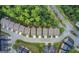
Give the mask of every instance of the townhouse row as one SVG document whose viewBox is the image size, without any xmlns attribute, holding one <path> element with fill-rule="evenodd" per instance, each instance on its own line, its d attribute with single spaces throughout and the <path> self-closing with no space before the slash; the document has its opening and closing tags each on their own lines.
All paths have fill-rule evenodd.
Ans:
<svg viewBox="0 0 79 59">
<path fill-rule="evenodd" d="M 50 37 L 50 38 L 54 37 L 58 38 L 58 37 L 60 33 L 59 29 L 57 28 L 51 28 L 53 27 L 47 28 L 43 28 L 39 27 L 37 28 L 33 26 L 31 27 L 27 26 L 29 27 L 26 27 L 17 23 L 15 23 L 9 20 L 11 19 L 7 18 L 2 18 L 1 20 L 1 24 L 2 28 L 6 28 L 5 29 L 13 31 L 21 35 L 23 34 L 27 37 L 31 36 L 35 38 L 36 37 L 40 38 L 44 37 L 45 38 Z"/>
</svg>

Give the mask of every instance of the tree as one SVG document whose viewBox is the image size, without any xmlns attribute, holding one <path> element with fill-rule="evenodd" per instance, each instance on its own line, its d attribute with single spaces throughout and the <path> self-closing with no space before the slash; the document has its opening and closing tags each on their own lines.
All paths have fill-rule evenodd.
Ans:
<svg viewBox="0 0 79 59">
<path fill-rule="evenodd" d="M 77 23 L 75 22 L 79 21 L 79 6 L 75 5 L 77 6 L 71 6 L 67 5 L 69 6 L 61 6 L 61 7 L 66 15 L 70 18 L 69 21 L 70 19 L 73 23 Z"/>
<path fill-rule="evenodd" d="M 43 6 L 39 5 L 39 6 L 34 5 L 36 6 L 31 6 L 23 5 L 21 6 L 18 5 L 14 6 L 0 6 L 1 10 L 1 12 L 4 12 L 4 14 L 14 19 L 12 21 L 19 23 L 26 26 L 28 25 L 29 26 L 37 26 L 35 27 L 39 26 L 46 27 L 54 26 L 58 26 L 58 22 L 59 21 L 55 20 L 54 16 L 55 17 L 51 12 L 51 10 L 47 7 L 49 6 Z"/>
</svg>

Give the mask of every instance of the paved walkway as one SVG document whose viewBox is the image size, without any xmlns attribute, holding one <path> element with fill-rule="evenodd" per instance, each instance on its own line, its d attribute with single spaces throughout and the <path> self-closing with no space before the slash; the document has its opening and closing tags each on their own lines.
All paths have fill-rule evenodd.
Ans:
<svg viewBox="0 0 79 59">
<path fill-rule="evenodd" d="M 78 39 L 79 36 L 79 31 L 67 19 L 64 18 L 64 16 L 60 13 L 60 11 L 56 8 L 56 6 L 52 5 L 48 7 L 51 7 L 52 11 L 54 11 L 56 14 L 60 18 L 60 20 L 62 20 L 62 21 L 65 24 L 66 28 L 65 28 L 66 32 L 69 32 L 69 36 L 74 40 L 75 44 L 78 44 L 79 42 L 75 41 L 76 39 Z M 70 33 L 70 31 L 73 31 L 78 36 L 76 37 L 74 35 Z M 79 49 L 75 49 L 79 51 Z M 79 40 L 78 40 L 79 41 Z"/>
<path fill-rule="evenodd" d="M 63 16 L 55 6 L 50 6 L 52 9 L 57 15 L 60 19 L 60 20 L 64 21 L 63 22 L 66 26 L 65 30 L 66 29 L 59 37 L 60 38 L 28 38 L 22 35 L 16 34 L 16 33 L 9 30 L 5 29 L 2 28 L 1 30 L 10 34 L 12 39 L 12 44 L 14 44 L 17 39 L 22 39 L 22 40 L 27 42 L 31 42 L 34 43 L 32 42 L 37 43 L 50 43 L 48 42 L 52 43 L 59 42 L 63 40 L 64 38 L 68 36 L 72 38 L 72 39 L 76 39 L 78 37 L 76 37 L 71 33 L 70 32 L 73 28 L 74 33 L 75 32 L 78 36 L 79 34 L 78 30 L 77 32 L 75 28 L 74 30 L 74 28 L 71 23 L 70 23 L 66 20 L 65 19 Z"/>
<path fill-rule="evenodd" d="M 66 19 L 64 17 L 56 7 L 55 5 L 51 5 L 50 8 L 51 6 L 52 11 L 54 11 L 60 19 L 58 20 L 62 20 L 66 27 L 66 31 L 67 30 L 71 31 L 72 29 L 79 37 L 79 31 L 76 30 L 74 26 L 73 28 L 73 25 Z"/>
<path fill-rule="evenodd" d="M 2 28 L 1 30 L 10 34 L 12 39 L 12 43 L 13 43 L 18 39 L 22 39 L 24 41 L 28 42 L 41 43 L 49 43 L 49 42 L 53 43 L 58 42 L 64 39 L 67 35 L 67 33 L 66 35 L 64 31 L 63 34 L 58 38 L 28 38 L 22 35 L 20 35 L 16 33 L 9 30 L 5 29 Z"/>
<path fill-rule="evenodd" d="M 64 31 L 60 37 L 58 38 L 28 38 L 22 35 L 20 35 L 16 33 L 9 30 L 5 29 L 2 28 L 1 30 L 10 34 L 12 39 L 12 43 L 14 44 L 17 39 L 22 39 L 22 40 L 27 42 L 31 42 L 34 43 L 32 42 L 37 43 L 53 43 L 62 41 L 65 37 L 70 36 L 72 38 L 74 38 L 75 40 L 76 37 L 70 33 L 69 33 L 65 31 Z M 72 37 L 72 36 L 73 36 L 74 37 Z"/>
</svg>

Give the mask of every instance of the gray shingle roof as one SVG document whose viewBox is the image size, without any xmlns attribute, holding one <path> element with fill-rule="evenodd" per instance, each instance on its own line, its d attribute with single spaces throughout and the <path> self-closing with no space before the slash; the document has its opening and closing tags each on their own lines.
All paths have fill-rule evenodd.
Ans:
<svg viewBox="0 0 79 59">
<path fill-rule="evenodd" d="M 14 26 L 13 30 L 14 29 L 16 31 L 18 31 L 20 24 L 15 23 Z"/>
<path fill-rule="evenodd" d="M 53 28 L 50 27 L 49 30 L 49 36 L 53 35 Z"/>
<path fill-rule="evenodd" d="M 1 25 L 4 25 L 4 19 L 2 17 L 1 21 Z"/>
<path fill-rule="evenodd" d="M 25 27 L 21 25 L 20 24 L 19 31 L 19 32 L 23 32 Z"/>
<path fill-rule="evenodd" d="M 6 27 L 8 27 L 8 26 L 10 22 L 11 21 L 4 19 L 6 18 L 2 18 L 1 20 L 1 24 Z"/>
<path fill-rule="evenodd" d="M 48 46 L 45 46 L 44 49 L 44 53 L 49 53 L 49 51 Z"/>
<path fill-rule="evenodd" d="M 60 33 L 58 28 L 54 28 L 53 31 L 53 35 L 59 35 Z"/>
<path fill-rule="evenodd" d="M 25 48 L 21 47 L 19 47 L 18 49 L 17 47 L 17 52 L 22 53 L 29 53 L 29 50 Z"/>
<path fill-rule="evenodd" d="M 42 28 L 38 27 L 40 28 L 37 28 L 37 35 L 40 35 L 41 37 L 42 32 Z"/>
<path fill-rule="evenodd" d="M 50 53 L 55 53 L 56 51 L 55 47 L 51 46 L 50 49 Z"/>
<path fill-rule="evenodd" d="M 68 38 L 64 40 L 64 42 L 71 46 L 75 45 L 74 44 L 74 42 L 69 38 Z"/>
<path fill-rule="evenodd" d="M 11 29 L 13 29 L 13 27 L 15 23 L 10 21 L 10 23 L 8 27 Z"/>
<path fill-rule="evenodd" d="M 10 48 L 9 49 L 10 46 L 10 42 L 9 44 L 10 39 L 7 38 L 9 37 L 1 36 L 0 37 L 0 52 L 9 52 Z"/>
<path fill-rule="evenodd" d="M 26 35 L 29 35 L 30 33 L 30 28 L 29 27 L 25 27 L 25 30 L 24 31 Z"/>
<path fill-rule="evenodd" d="M 31 29 L 31 35 L 36 35 L 36 29 L 37 28 L 33 27 Z"/>
<path fill-rule="evenodd" d="M 76 46 L 79 46 L 79 37 L 75 39 L 74 42 Z"/>
<path fill-rule="evenodd" d="M 24 33 L 28 35 L 30 32 L 30 28 L 26 27 L 25 30 L 24 30 L 24 26 L 21 25 L 10 21 L 8 20 L 5 19 L 7 18 L 2 18 L 1 23 L 3 25 L 6 27 L 8 27 L 12 29 L 13 27 L 14 31 L 17 31 L 24 32 L 22 31 L 26 32 Z M 48 31 L 50 36 L 53 35 L 59 35 L 60 33 L 58 28 L 54 28 L 53 30 L 52 26 L 50 29 L 49 27 L 49 32 L 47 28 L 43 28 L 43 36 L 48 35 Z M 38 27 L 40 28 L 37 28 L 37 35 L 40 35 L 41 37 L 42 33 L 42 28 Z M 31 35 L 36 35 L 36 28 L 32 27 L 31 30 Z M 14 28 L 13 26 L 14 23 Z"/>
<path fill-rule="evenodd" d="M 70 47 L 67 45 L 63 43 L 61 47 L 62 49 L 66 50 L 70 50 Z"/>
<path fill-rule="evenodd" d="M 43 28 L 43 36 L 48 34 L 47 28 Z"/>
</svg>

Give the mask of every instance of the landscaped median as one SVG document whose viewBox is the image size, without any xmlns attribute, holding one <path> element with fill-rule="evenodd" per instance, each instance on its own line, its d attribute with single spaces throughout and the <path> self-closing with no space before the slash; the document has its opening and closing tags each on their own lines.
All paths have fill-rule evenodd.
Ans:
<svg viewBox="0 0 79 59">
<path fill-rule="evenodd" d="M 27 48 L 33 53 L 39 53 L 43 52 L 44 44 L 45 43 L 35 43 L 25 42 L 19 39 L 18 38 L 13 46 L 14 49 L 17 49 L 19 44 L 21 44 Z"/>
</svg>

